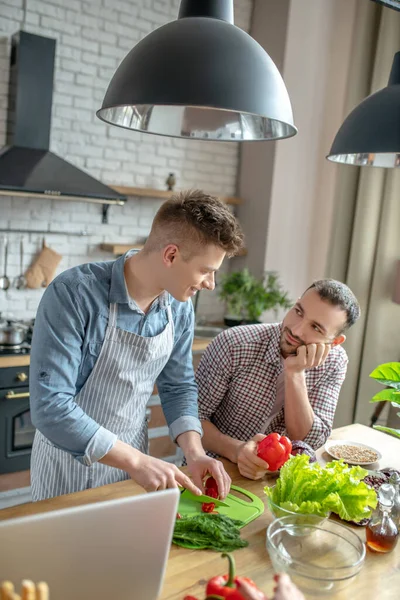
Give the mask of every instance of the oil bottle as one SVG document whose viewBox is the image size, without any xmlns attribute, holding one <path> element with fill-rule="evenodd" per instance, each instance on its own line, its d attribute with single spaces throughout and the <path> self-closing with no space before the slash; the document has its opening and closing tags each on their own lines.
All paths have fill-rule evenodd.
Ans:
<svg viewBox="0 0 400 600">
<path fill-rule="evenodd" d="M 392 551 L 396 545 L 399 535 L 398 527 L 392 517 L 391 512 L 393 507 L 396 490 L 392 484 L 383 484 L 380 488 L 378 494 L 378 506 L 375 510 L 369 523 L 366 529 L 366 543 L 368 548 L 373 551 L 383 553 L 387 553 Z"/>
</svg>

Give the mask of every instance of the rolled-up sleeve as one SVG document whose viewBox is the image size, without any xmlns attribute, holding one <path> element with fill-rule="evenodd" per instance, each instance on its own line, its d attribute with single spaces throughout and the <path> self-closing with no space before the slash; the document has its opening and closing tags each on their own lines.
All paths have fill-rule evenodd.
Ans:
<svg viewBox="0 0 400 600">
<path fill-rule="evenodd" d="M 57 447 L 69 453 L 82 464 L 89 466 L 107 454 L 117 440 L 117 436 L 101 426 L 84 412 L 75 401 L 77 379 L 82 359 L 82 347 L 85 331 L 85 323 L 88 316 L 80 304 L 76 288 L 72 289 L 64 283 L 55 281 L 47 289 L 40 304 L 35 322 L 32 344 L 30 368 L 30 406 L 32 423 L 47 439 Z"/>
<path fill-rule="evenodd" d="M 194 332 L 194 315 L 192 302 L 187 302 L 187 313 L 181 317 L 182 325 L 176 324 L 177 332 L 174 343 L 174 347 L 167 363 L 157 379 L 157 386 L 164 414 L 169 427 L 170 436 L 174 442 L 179 435 L 188 431 L 195 431 L 202 435 L 202 428 L 198 417 L 197 390 L 193 367 L 192 348 Z"/>
<path fill-rule="evenodd" d="M 320 382 L 311 389 L 308 394 L 309 400 L 314 412 L 314 421 L 311 430 L 303 440 L 315 449 L 317 449 L 325 443 L 331 433 L 336 409 L 341 388 L 346 375 L 348 362 L 347 358 L 341 358 L 336 366 L 327 372 Z"/>
</svg>

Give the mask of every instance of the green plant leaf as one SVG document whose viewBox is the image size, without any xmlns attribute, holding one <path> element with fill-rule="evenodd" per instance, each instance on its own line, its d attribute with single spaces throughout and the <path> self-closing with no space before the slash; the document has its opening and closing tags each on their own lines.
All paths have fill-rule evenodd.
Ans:
<svg viewBox="0 0 400 600">
<path fill-rule="evenodd" d="M 400 438 L 400 429 L 395 429 L 382 426 L 378 426 L 374 425 L 374 429 L 376 429 L 392 435 L 396 437 Z"/>
<path fill-rule="evenodd" d="M 224 276 L 219 287 L 219 294 L 220 298 L 226 301 L 229 314 L 243 318 L 249 318 L 250 320 L 257 321 L 264 311 L 272 309 L 276 312 L 279 307 L 288 308 L 292 305 L 287 293 L 281 287 L 278 274 L 272 271 L 266 272 L 263 277 L 258 278 L 251 274 L 249 270 L 246 268 L 241 271 L 232 272 Z"/>
<path fill-rule="evenodd" d="M 219 287 L 219 297 L 226 302 L 229 315 L 243 319 L 246 315 L 246 297 L 252 287 L 254 278 L 250 273 L 247 268 L 246 268 L 241 271 L 234 271 L 222 277 Z"/>
<path fill-rule="evenodd" d="M 375 369 L 371 372 L 369 376 L 379 382 L 380 384 L 394 388 L 400 391 L 400 362 L 388 362 L 380 365 Z"/>
<path fill-rule="evenodd" d="M 388 386 L 393 389 L 385 389 L 375 395 L 370 401 L 371 402 L 389 401 L 393 407 L 400 408 L 400 362 L 390 362 L 379 365 L 369 376 L 383 385 Z M 374 425 L 374 428 L 381 431 L 392 435 L 396 437 L 400 438 L 400 429 L 395 429 L 388 427 Z M 398 412 L 396 416 L 400 416 L 400 412 Z"/>
<path fill-rule="evenodd" d="M 376 394 L 370 401 L 371 403 L 376 402 L 387 401 L 391 402 L 400 406 L 400 392 L 393 389 L 384 389 Z"/>
</svg>

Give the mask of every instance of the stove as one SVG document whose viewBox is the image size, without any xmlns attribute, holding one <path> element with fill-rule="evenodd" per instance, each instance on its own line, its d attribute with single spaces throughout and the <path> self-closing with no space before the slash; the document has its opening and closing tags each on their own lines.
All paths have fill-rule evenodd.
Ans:
<svg viewBox="0 0 400 600">
<path fill-rule="evenodd" d="M 22 343 L 24 344 L 13 346 L 6 346 L 0 345 L 0 356 L 6 356 L 25 355 L 30 354 L 31 346 L 31 345 L 27 343 Z"/>
</svg>

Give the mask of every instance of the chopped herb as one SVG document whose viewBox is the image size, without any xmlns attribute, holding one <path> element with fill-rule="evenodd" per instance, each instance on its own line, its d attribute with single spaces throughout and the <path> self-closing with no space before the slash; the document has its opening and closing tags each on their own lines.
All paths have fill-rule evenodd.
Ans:
<svg viewBox="0 0 400 600">
<path fill-rule="evenodd" d="M 175 527 L 173 537 L 173 541 L 176 545 L 189 544 L 193 544 L 193 548 L 199 546 L 221 552 L 230 552 L 236 549 L 248 546 L 248 542 L 240 538 L 240 531 L 239 527 L 244 523 L 241 521 L 231 519 L 225 515 L 217 514 L 201 514 L 193 516 L 183 516 L 175 522 Z"/>
</svg>

